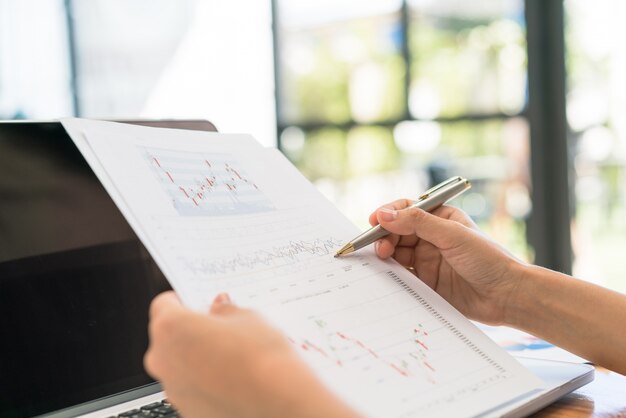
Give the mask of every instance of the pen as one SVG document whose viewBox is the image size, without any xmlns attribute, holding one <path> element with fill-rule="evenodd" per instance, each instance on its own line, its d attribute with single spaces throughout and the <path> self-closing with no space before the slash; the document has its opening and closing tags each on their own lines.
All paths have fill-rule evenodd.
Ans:
<svg viewBox="0 0 626 418">
<path fill-rule="evenodd" d="M 470 188 L 471 184 L 468 180 L 459 176 L 455 176 L 435 186 L 421 194 L 415 203 L 408 207 L 413 208 L 419 208 L 428 212 L 433 211 L 447 202 Z M 336 253 L 334 257 L 339 257 L 351 253 L 372 243 L 389 234 L 390 233 L 381 226 L 377 225 L 359 235 L 344 246 Z"/>
</svg>

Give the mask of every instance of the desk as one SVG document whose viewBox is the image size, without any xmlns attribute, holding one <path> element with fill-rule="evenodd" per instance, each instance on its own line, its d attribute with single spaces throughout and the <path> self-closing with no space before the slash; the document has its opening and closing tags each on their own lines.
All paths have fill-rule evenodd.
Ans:
<svg viewBox="0 0 626 418">
<path fill-rule="evenodd" d="M 618 417 L 626 417 L 626 377 L 597 367 L 595 374 L 595 380 L 591 383 L 566 396 L 562 399 L 537 413 L 531 416 L 535 418 L 570 418 L 595 417 L 599 418 Z"/>
</svg>

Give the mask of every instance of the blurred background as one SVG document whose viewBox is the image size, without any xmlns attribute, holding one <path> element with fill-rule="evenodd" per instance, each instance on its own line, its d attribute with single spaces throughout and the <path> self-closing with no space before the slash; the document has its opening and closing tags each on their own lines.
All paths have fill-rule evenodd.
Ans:
<svg viewBox="0 0 626 418">
<path fill-rule="evenodd" d="M 72 115 L 95 118 L 199 118 L 212 120 L 222 132 L 249 132 L 267 146 L 276 146 L 357 225 L 365 227 L 368 214 L 380 204 L 400 197 L 413 197 L 430 185 L 455 174 L 471 178 L 475 188 L 456 201 L 487 233 L 520 257 L 626 292 L 620 256 L 626 246 L 626 49 L 621 44 L 626 37 L 626 3 L 615 0 L 485 0 L 478 2 L 455 0 L 221 0 L 0 0 L 0 119 L 49 119 Z"/>
</svg>

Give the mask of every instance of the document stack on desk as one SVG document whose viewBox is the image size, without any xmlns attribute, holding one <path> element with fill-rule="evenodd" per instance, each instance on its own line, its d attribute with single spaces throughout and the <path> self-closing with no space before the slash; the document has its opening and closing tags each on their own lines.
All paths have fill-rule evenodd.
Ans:
<svg viewBox="0 0 626 418">
<path fill-rule="evenodd" d="M 487 413 L 510 401 L 521 398 L 541 387 L 543 383 L 428 287 L 394 261 L 380 261 L 369 248 L 339 259 L 332 255 L 358 232 L 277 150 L 262 147 L 249 136 L 159 129 L 69 118 L 62 122 L 102 183 L 186 305 L 198 311 L 206 311 L 217 292 L 228 292 L 238 305 L 257 309 L 271 322 L 289 336 L 295 348 L 332 390 L 364 415 L 383 417 L 475 416 Z"/>
</svg>

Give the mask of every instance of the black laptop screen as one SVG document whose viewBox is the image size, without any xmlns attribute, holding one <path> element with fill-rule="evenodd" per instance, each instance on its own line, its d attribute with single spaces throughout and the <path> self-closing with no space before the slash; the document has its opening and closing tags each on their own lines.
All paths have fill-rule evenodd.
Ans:
<svg viewBox="0 0 626 418">
<path fill-rule="evenodd" d="M 152 298 L 169 287 L 163 276 L 117 209 L 59 123 L 43 124 L 0 124 L 0 336 L 0 417 L 17 417 L 39 415 L 153 383 L 143 368 L 142 359 L 147 346 L 147 311 Z"/>
</svg>

